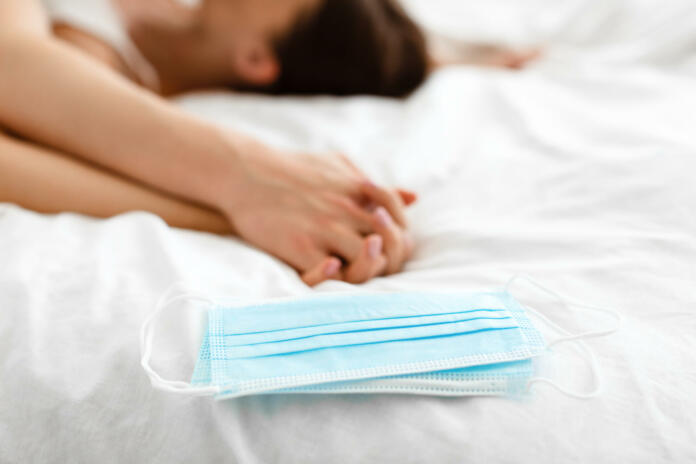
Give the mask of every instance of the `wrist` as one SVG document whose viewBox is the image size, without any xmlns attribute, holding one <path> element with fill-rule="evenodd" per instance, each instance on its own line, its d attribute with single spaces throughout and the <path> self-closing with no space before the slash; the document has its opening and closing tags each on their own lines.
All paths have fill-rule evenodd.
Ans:
<svg viewBox="0 0 696 464">
<path fill-rule="evenodd" d="M 196 189 L 198 193 L 198 200 L 210 207 L 226 213 L 228 203 L 231 195 L 235 195 L 234 186 L 238 184 L 241 176 L 241 153 L 234 139 L 234 134 L 230 134 L 219 128 L 211 127 L 204 136 L 207 141 L 207 146 L 204 150 L 205 158 L 201 159 L 199 175 L 196 180 Z"/>
<path fill-rule="evenodd" d="M 261 183 L 266 183 L 272 178 L 278 179 L 286 168 L 282 158 L 277 157 L 272 149 L 252 137 L 240 133 L 227 130 L 220 132 L 221 142 L 224 147 L 225 156 L 217 172 L 211 174 L 211 182 L 209 187 L 209 204 L 224 214 L 233 225 L 237 214 L 254 195 L 254 190 Z"/>
<path fill-rule="evenodd" d="M 269 153 L 268 148 L 260 142 L 249 136 L 231 130 L 220 130 L 219 135 L 223 153 L 217 172 L 211 173 L 209 191 L 209 204 L 224 214 L 232 224 L 234 220 L 235 212 L 250 194 L 250 181 L 253 177 L 257 167 L 255 163 Z"/>
</svg>

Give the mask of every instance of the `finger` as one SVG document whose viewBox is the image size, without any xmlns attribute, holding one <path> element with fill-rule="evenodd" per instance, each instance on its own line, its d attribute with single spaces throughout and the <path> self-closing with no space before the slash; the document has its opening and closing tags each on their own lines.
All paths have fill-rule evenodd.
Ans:
<svg viewBox="0 0 696 464">
<path fill-rule="evenodd" d="M 334 224 L 324 229 L 321 233 L 323 237 L 323 242 L 324 246 L 329 252 L 342 258 L 347 262 L 352 262 L 360 253 L 362 247 L 363 237 L 356 232 L 341 224 Z"/>
<path fill-rule="evenodd" d="M 307 286 L 315 286 L 329 279 L 338 277 L 341 266 L 341 261 L 335 257 L 327 257 L 321 261 L 313 268 L 302 274 L 301 278 Z"/>
<path fill-rule="evenodd" d="M 344 273 L 344 279 L 348 282 L 357 284 L 365 282 L 377 276 L 382 274 L 386 271 L 387 259 L 382 255 L 383 239 L 380 235 L 374 234 L 369 236 L 363 241 L 363 245 L 359 255 L 347 268 Z"/>
<path fill-rule="evenodd" d="M 378 207 L 373 214 L 375 232 L 382 236 L 384 240 L 384 252 L 387 258 L 387 263 L 386 274 L 392 274 L 397 272 L 402 268 L 405 257 L 405 246 L 403 238 L 402 231 L 391 217 L 384 207 Z"/>
<path fill-rule="evenodd" d="M 411 191 L 400 189 L 396 189 L 397 193 L 400 197 L 403 202 L 406 206 L 409 206 L 417 201 L 417 194 Z"/>
<path fill-rule="evenodd" d="M 334 208 L 332 212 L 334 218 L 342 222 L 347 222 L 351 228 L 362 234 L 370 234 L 373 230 L 373 219 L 371 213 L 351 198 L 344 195 L 337 195 L 332 198 Z"/>
<path fill-rule="evenodd" d="M 516 69 L 520 69 L 524 67 L 527 63 L 540 57 L 541 54 L 540 49 L 530 49 L 526 50 L 514 51 L 509 52 L 505 63 L 509 68 Z"/>
<path fill-rule="evenodd" d="M 415 248 L 415 242 L 411 234 L 407 231 L 403 231 L 404 255 L 404 261 L 409 260 L 412 256 L 414 252 Z"/>
<path fill-rule="evenodd" d="M 313 236 L 309 234 L 288 234 L 279 239 L 278 250 L 290 250 L 290 255 L 282 257 L 286 262 L 300 273 L 301 275 L 313 269 L 330 254 L 320 241 L 321 237 Z"/>
<path fill-rule="evenodd" d="M 364 173 L 355 165 L 349 157 L 342 153 L 338 153 L 338 156 L 344 163 L 353 173 L 361 178 L 365 177 Z"/>
<path fill-rule="evenodd" d="M 368 180 L 362 183 L 363 188 L 363 192 L 368 198 L 386 209 L 391 216 L 401 227 L 406 227 L 407 223 L 404 211 L 404 203 L 399 195 L 394 191 L 377 186 Z"/>
<path fill-rule="evenodd" d="M 530 48 L 519 53 L 520 57 L 520 61 L 523 63 L 527 63 L 534 60 L 541 58 L 543 53 L 541 48 Z"/>
</svg>

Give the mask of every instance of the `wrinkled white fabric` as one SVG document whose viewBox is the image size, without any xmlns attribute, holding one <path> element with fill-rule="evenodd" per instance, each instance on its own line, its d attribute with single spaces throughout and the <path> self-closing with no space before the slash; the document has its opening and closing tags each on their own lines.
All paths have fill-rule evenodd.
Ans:
<svg viewBox="0 0 696 464">
<path fill-rule="evenodd" d="M 222 125 L 243 128 L 280 146 L 316 151 L 341 149 L 378 180 L 416 188 L 421 198 L 409 213 L 418 244 L 415 256 L 402 274 L 369 282 L 364 289 L 435 289 L 484 290 L 501 287 L 513 273 L 527 272 L 550 287 L 587 302 L 620 309 L 626 321 L 617 335 L 587 341 L 596 354 L 604 377 L 604 396 L 590 401 L 574 401 L 540 384 L 529 401 L 395 396 L 268 396 L 221 402 L 183 398 L 153 390 L 139 364 L 138 328 L 162 292 L 175 280 L 211 295 L 271 297 L 309 293 L 291 269 L 236 240 L 168 228 L 155 216 L 138 212 L 103 221 L 70 214 L 47 216 L 0 204 L 0 462 L 239 462 L 243 463 L 374 462 L 394 463 L 533 462 L 659 463 L 696 461 L 696 371 L 692 363 L 696 352 L 696 135 L 693 116 L 696 106 L 696 8 L 691 1 L 608 1 L 554 0 L 459 2 L 438 9 L 439 1 L 411 1 L 428 24 L 472 37 L 549 43 L 546 58 L 522 73 L 464 68 L 440 72 L 406 103 L 365 97 L 348 99 L 280 99 L 222 94 L 193 95 L 179 100 L 184 108 Z M 170 311 L 155 335 L 155 364 L 167 377 L 188 380 L 200 341 L 201 314 L 183 307 Z M 592 380 L 585 364 L 573 351 L 559 346 L 552 358 L 552 376 L 570 387 L 586 388 Z M 571 331 L 594 329 L 608 320 L 569 312 L 553 302 L 528 296 L 536 308 Z M 318 291 L 346 290 L 349 285 L 333 282 L 319 286 Z"/>
</svg>

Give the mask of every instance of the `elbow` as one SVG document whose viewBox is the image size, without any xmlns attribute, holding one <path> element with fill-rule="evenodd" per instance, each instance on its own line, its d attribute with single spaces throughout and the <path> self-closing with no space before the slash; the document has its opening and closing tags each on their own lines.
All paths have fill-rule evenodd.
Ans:
<svg viewBox="0 0 696 464">
<path fill-rule="evenodd" d="M 30 24 L 25 24 L 13 25 L 13 27 L 0 27 L 0 63 L 8 52 L 12 52 L 17 47 L 24 47 L 28 43 L 44 42 L 49 40 L 53 40 L 50 24 L 46 21 L 36 21 Z"/>
<path fill-rule="evenodd" d="M 0 20 L 0 47 L 10 46 L 18 40 L 29 38 L 40 38 L 47 39 L 51 37 L 51 23 L 47 16 L 40 7 L 31 3 L 37 3 L 29 0 L 29 5 L 23 4 L 24 8 L 20 8 L 19 14 L 13 14 L 13 10 L 11 6 L 9 12 L 4 11 Z M 0 0 L 1 3 L 5 0 Z"/>
<path fill-rule="evenodd" d="M 53 38 L 49 35 L 42 35 L 30 34 L 22 32 L 4 32 L 0 34 L 0 64 L 4 64 L 5 60 L 12 59 L 18 53 L 25 53 L 31 49 L 29 48 L 39 46 Z"/>
<path fill-rule="evenodd" d="M 0 33 L 0 71 L 0 86 L 5 87 L 12 84 L 15 79 L 22 78 L 28 64 L 35 62 L 46 56 L 46 48 L 51 46 L 50 41 L 55 40 L 50 36 L 46 36 L 21 33 Z"/>
</svg>

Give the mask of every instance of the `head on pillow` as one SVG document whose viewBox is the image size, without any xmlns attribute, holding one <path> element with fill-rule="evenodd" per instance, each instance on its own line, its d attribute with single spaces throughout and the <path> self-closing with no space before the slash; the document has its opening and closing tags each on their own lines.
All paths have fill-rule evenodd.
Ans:
<svg viewBox="0 0 696 464">
<path fill-rule="evenodd" d="M 203 0 L 202 9 L 206 29 L 228 49 L 230 80 L 239 88 L 278 94 L 323 94 L 340 95 L 369 94 L 397 97 L 407 95 L 420 85 L 426 75 L 428 64 L 424 37 L 421 31 L 394 0 Z"/>
</svg>

